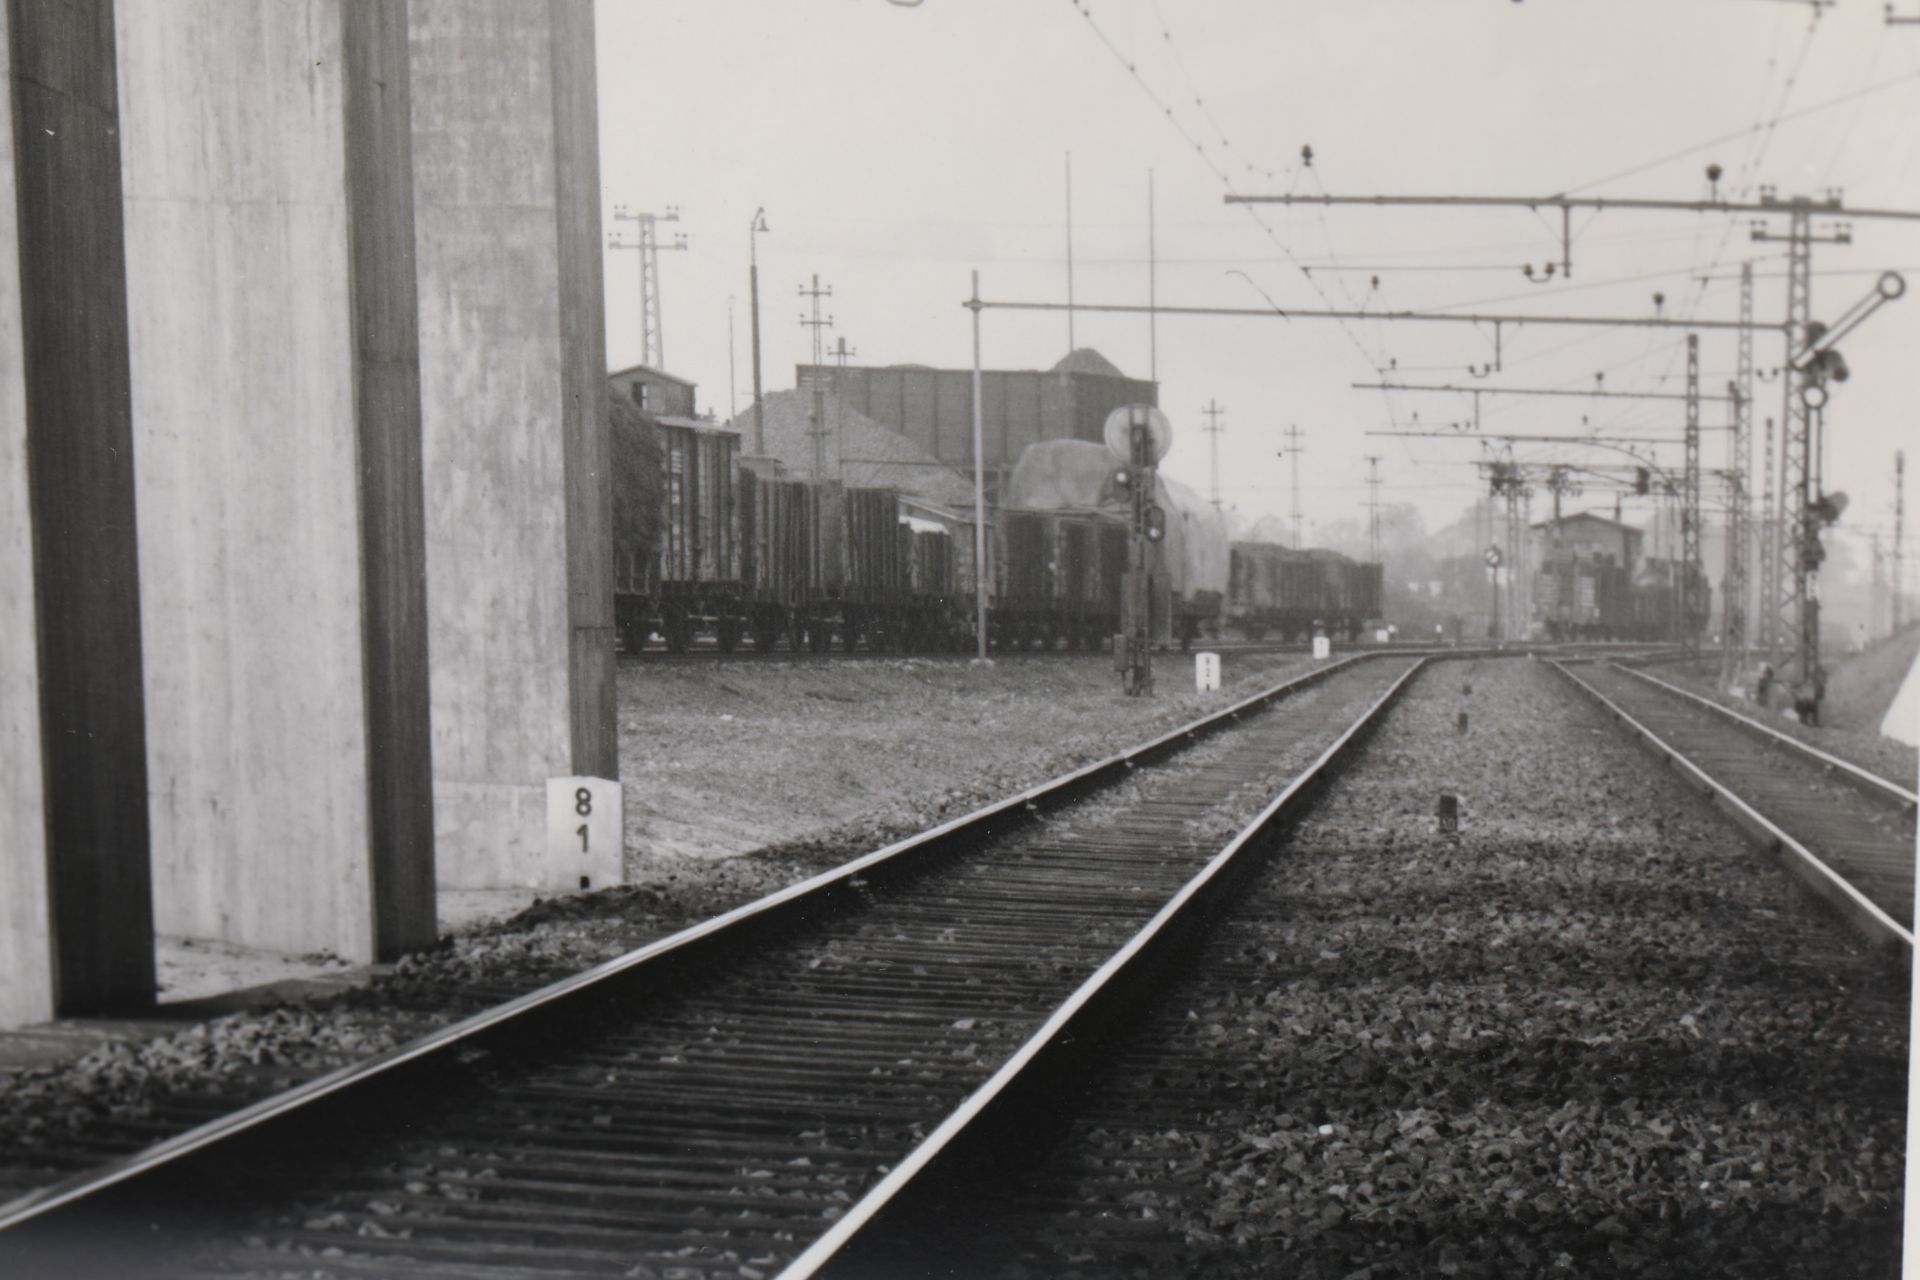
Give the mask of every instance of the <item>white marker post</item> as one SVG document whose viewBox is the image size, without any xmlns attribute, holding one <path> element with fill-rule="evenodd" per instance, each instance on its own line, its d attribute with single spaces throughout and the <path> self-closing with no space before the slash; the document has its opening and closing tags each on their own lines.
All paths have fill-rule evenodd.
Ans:
<svg viewBox="0 0 1920 1280">
<path fill-rule="evenodd" d="M 1317 660 L 1324 660 L 1331 657 L 1331 642 L 1327 634 L 1315 632 L 1312 643 L 1312 655 Z"/>
<path fill-rule="evenodd" d="M 549 883 L 576 884 L 581 891 L 619 883 L 623 878 L 623 789 L 619 782 L 595 777 L 552 777 L 547 784 L 547 847 Z"/>
<path fill-rule="evenodd" d="M 1196 691 L 1205 693 L 1218 690 L 1221 686 L 1221 670 L 1219 654 L 1211 652 L 1202 652 L 1195 655 L 1195 673 Z"/>
</svg>

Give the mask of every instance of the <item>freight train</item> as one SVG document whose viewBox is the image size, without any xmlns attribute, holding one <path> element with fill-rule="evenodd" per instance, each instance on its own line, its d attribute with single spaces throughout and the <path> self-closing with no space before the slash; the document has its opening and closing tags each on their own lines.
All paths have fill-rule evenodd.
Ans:
<svg viewBox="0 0 1920 1280">
<path fill-rule="evenodd" d="M 703 419 L 645 414 L 616 396 L 613 419 L 616 628 L 623 650 L 637 654 L 654 633 L 674 652 L 686 651 L 704 634 L 724 653 L 750 641 L 755 649 L 937 651 L 969 648 L 975 643 L 975 532 L 973 516 L 895 490 L 789 478 L 770 460 L 741 458 L 735 432 Z M 999 649 L 1100 649 L 1119 629 L 1131 540 L 1111 459 L 1103 445 L 1054 439 L 1028 447 L 1002 486 L 987 529 L 989 643 Z M 1380 569 L 1328 551 L 1297 551 L 1261 543 L 1229 543 L 1220 514 L 1184 486 L 1161 476 L 1156 499 L 1168 516 L 1164 538 L 1154 545 L 1150 615 L 1155 642 L 1184 647 L 1231 624 L 1254 640 L 1275 631 L 1288 640 L 1316 627 L 1353 636 L 1380 611 Z"/>
</svg>

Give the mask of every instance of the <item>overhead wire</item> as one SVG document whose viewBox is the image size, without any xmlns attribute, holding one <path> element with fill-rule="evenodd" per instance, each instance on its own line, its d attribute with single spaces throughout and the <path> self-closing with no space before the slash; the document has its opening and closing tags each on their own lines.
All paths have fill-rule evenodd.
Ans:
<svg viewBox="0 0 1920 1280">
<path fill-rule="evenodd" d="M 1086 0 L 1068 0 L 1115 59 L 1125 68 L 1133 82 L 1161 111 L 1162 115 L 1199 156 L 1229 194 L 1242 194 L 1232 176 L 1223 169 L 1158 91 L 1153 88 L 1140 73 L 1136 60 L 1124 53 L 1101 26 Z M 1337 309 L 1331 299 L 1254 205 L 1242 204 L 1237 206 L 1245 212 L 1286 259 L 1297 268 L 1331 311 Z M 1344 318 L 1338 323 L 1369 368 L 1384 376 L 1384 370 Z M 1171 31 L 1162 24 L 1162 35 L 1167 44 L 1172 44 Z"/>
</svg>

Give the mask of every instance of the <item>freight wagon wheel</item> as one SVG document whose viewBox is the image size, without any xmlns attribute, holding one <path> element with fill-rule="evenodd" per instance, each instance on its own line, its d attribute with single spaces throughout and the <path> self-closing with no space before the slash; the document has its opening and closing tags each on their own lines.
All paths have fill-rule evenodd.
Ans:
<svg viewBox="0 0 1920 1280">
<path fill-rule="evenodd" d="M 691 624 L 684 614 L 676 609 L 665 609 L 662 616 L 663 631 L 669 653 L 685 653 L 691 644 Z"/>
<path fill-rule="evenodd" d="M 739 620 L 731 617 L 721 617 L 717 623 L 717 643 L 721 652 L 730 654 L 736 651 L 741 637 L 741 624 Z"/>
<path fill-rule="evenodd" d="M 753 616 L 751 624 L 755 650 L 763 653 L 772 652 L 778 641 L 781 629 L 780 619 L 777 613 L 762 612 Z"/>
</svg>

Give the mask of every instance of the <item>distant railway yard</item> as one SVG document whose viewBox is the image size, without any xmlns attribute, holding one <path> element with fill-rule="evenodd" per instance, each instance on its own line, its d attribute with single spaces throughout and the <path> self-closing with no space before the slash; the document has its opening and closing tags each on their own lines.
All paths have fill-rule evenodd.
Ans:
<svg viewBox="0 0 1920 1280">
<path fill-rule="evenodd" d="M 547 901 L 360 977 L 345 992 L 266 1005 L 12 1072 L 0 1102 L 0 1266 L 24 1276 L 50 1261 L 125 1275 L 795 1277 L 942 1274 L 973 1276 L 1888 1275 L 1898 1266 L 1915 832 L 1911 797 L 1713 712 L 1676 691 L 1688 668 L 1548 646 L 1535 650 L 1229 650 L 1221 692 L 1180 691 L 1188 659 L 1163 653 L 1160 698 L 1114 699 L 1108 655 L 1011 655 L 987 668 L 948 659 L 803 655 L 738 664 L 636 660 L 621 666 L 622 760 L 650 804 L 628 812 L 626 885 Z M 794 727 L 812 731 L 809 785 L 795 786 Z M 1848 734 L 1802 728 L 1798 735 L 1858 756 Z"/>
</svg>

